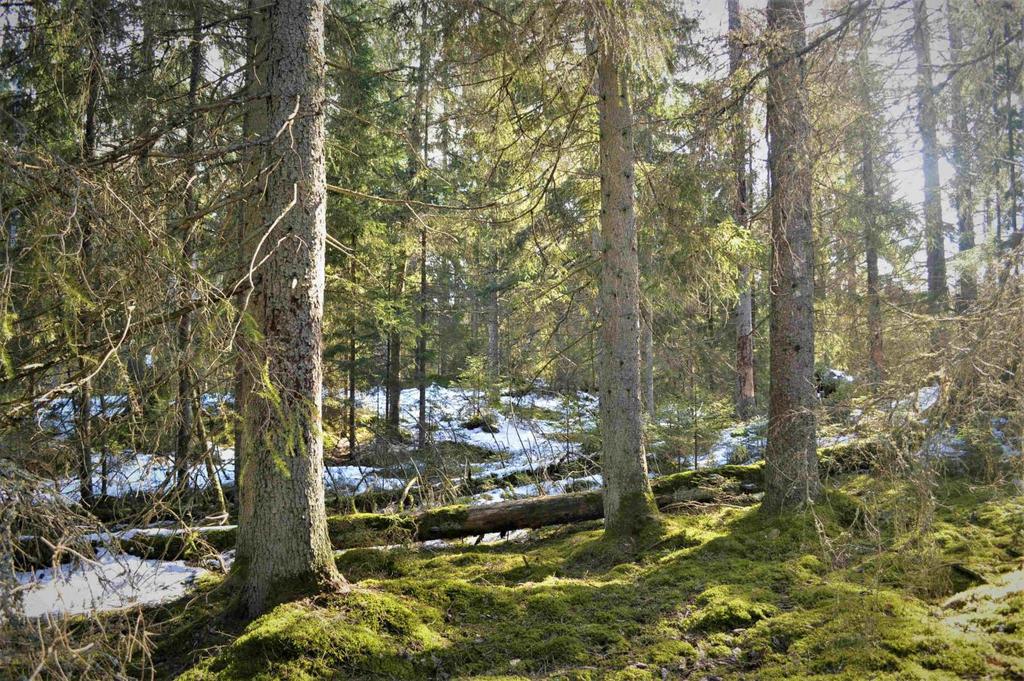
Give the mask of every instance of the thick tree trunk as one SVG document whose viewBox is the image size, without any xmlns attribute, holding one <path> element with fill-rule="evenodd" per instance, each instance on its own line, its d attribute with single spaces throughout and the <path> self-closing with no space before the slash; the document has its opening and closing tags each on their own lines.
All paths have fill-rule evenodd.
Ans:
<svg viewBox="0 0 1024 681">
<path fill-rule="evenodd" d="M 735 410 L 737 418 L 744 420 L 749 419 L 755 406 L 754 361 L 753 348 L 753 318 L 750 268 L 743 267 L 738 282 L 739 297 L 735 313 L 736 335 L 736 367 Z M 733 218 L 736 224 L 744 228 L 748 228 L 748 185 L 746 169 L 747 155 L 747 118 L 745 104 L 741 101 L 737 103 L 738 110 L 732 133 L 732 160 L 734 177 Z M 743 63 L 743 48 L 739 34 L 742 27 L 738 0 L 728 0 L 728 25 L 730 33 L 729 67 L 731 76 L 735 78 Z"/>
<path fill-rule="evenodd" d="M 958 247 L 961 254 L 971 250 L 975 244 L 974 224 L 973 220 L 974 204 L 972 169 L 972 154 L 967 147 L 969 131 L 967 115 L 963 99 L 963 74 L 955 74 L 950 85 L 950 98 L 952 121 L 952 152 L 955 175 L 954 180 L 954 204 L 957 215 Z M 961 25 L 962 17 L 957 11 L 957 3 L 952 0 L 947 0 L 947 21 L 951 60 L 955 65 L 961 62 L 963 48 Z M 962 312 L 968 309 L 977 298 L 977 287 L 976 274 L 973 266 L 966 264 L 961 267 L 956 305 L 957 310 Z"/>
<path fill-rule="evenodd" d="M 254 375 L 262 376 L 257 389 L 250 391 L 245 404 L 246 449 L 240 487 L 239 543 L 234 570 L 241 583 L 241 603 L 250 616 L 258 614 L 277 601 L 299 593 L 331 588 L 341 582 L 335 567 L 327 533 L 322 463 L 322 334 L 326 229 L 324 45 L 324 0 L 278 0 L 269 7 L 261 28 L 266 31 L 266 46 L 256 67 L 267 94 L 254 105 L 266 108 L 264 163 L 268 171 L 259 230 L 267 232 L 250 308 L 263 335 L 253 346 Z"/>
<path fill-rule="evenodd" d="M 188 103 L 190 110 L 186 133 L 185 153 L 190 157 L 188 175 L 185 179 L 184 217 L 179 228 L 182 258 L 186 267 L 191 269 L 194 265 L 193 216 L 197 209 L 195 190 L 197 166 L 191 158 L 196 149 L 198 91 L 205 62 L 203 43 L 203 15 L 201 2 L 195 1 L 193 5 L 193 22 L 190 40 L 190 69 Z M 187 483 L 187 472 L 190 465 L 190 448 L 193 425 L 193 414 L 192 399 L 193 385 L 190 347 L 192 339 L 192 314 L 187 311 L 178 319 L 176 339 L 178 370 L 178 385 L 176 406 L 178 410 L 175 455 L 176 483 L 180 489 Z M 192 292 L 189 287 L 190 282 L 183 277 L 183 291 L 189 298 Z M 181 300 L 180 304 L 185 305 L 189 300 Z"/>
<path fill-rule="evenodd" d="M 875 141 L 872 126 L 874 108 L 870 83 L 871 75 L 869 59 L 870 36 L 868 32 L 868 16 L 862 16 L 860 24 L 860 49 L 861 103 L 864 122 L 862 129 L 863 145 L 861 169 L 864 204 L 864 236 L 867 277 L 866 288 L 869 345 L 868 349 L 871 384 L 877 385 L 884 377 L 884 363 L 881 310 L 879 284 L 877 206 L 877 185 L 874 167 L 875 159 Z"/>
<path fill-rule="evenodd" d="M 820 484 L 816 454 L 816 394 L 814 386 L 814 251 L 811 209 L 811 161 L 808 148 L 810 127 L 806 111 L 805 66 L 801 53 L 806 43 L 803 0 L 768 0 L 768 26 L 778 45 L 770 54 L 767 105 L 771 185 L 770 358 L 769 421 L 766 454 L 766 489 L 764 508 L 771 510 L 802 506 L 820 494 Z"/>
<path fill-rule="evenodd" d="M 914 27 L 913 42 L 917 60 L 918 86 L 918 125 L 922 143 L 924 186 L 924 213 L 926 260 L 929 310 L 934 314 L 941 313 L 946 306 L 948 295 L 947 291 L 941 194 L 938 160 L 937 115 L 934 97 L 930 43 L 931 37 L 928 22 L 928 9 L 926 0 L 913 0 Z"/>
<path fill-rule="evenodd" d="M 628 85 L 628 33 L 622 16 L 623 8 L 597 3 L 596 61 L 600 141 L 599 145 L 601 186 L 599 303 L 601 326 L 599 341 L 602 347 L 598 372 L 603 450 L 602 465 L 605 486 L 604 505 L 606 534 L 615 541 L 629 544 L 655 519 L 656 511 L 647 476 L 640 389 L 640 327 L 639 270 L 634 204 L 634 159 L 631 106 Z"/>
</svg>

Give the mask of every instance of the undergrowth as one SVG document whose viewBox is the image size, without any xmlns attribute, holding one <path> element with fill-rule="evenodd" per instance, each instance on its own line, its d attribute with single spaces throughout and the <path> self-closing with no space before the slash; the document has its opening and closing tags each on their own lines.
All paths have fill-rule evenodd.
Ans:
<svg viewBox="0 0 1024 681">
<path fill-rule="evenodd" d="M 1012 487 L 974 486 L 962 480 L 938 482 L 924 491 L 866 476 L 851 476 L 835 483 L 810 514 L 768 517 L 755 508 L 714 507 L 699 513 L 666 516 L 664 534 L 628 562 L 600 561 L 600 524 L 592 523 L 535 532 L 529 540 L 474 546 L 460 544 L 438 549 L 353 549 L 339 553 L 338 565 L 354 586 L 349 594 L 283 605 L 255 621 L 225 647 L 213 647 L 183 678 L 195 681 L 210 679 L 657 679 L 668 678 L 775 679 L 1020 679 L 1024 673 L 1024 600 L 1013 594 L 974 619 L 969 631 L 954 626 L 943 602 L 958 590 L 1021 567 L 1024 502 Z"/>
</svg>

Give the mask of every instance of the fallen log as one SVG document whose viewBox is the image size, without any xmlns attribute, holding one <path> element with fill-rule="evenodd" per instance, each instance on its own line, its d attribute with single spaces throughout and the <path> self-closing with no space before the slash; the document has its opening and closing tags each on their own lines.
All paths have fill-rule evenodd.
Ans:
<svg viewBox="0 0 1024 681">
<path fill-rule="evenodd" d="M 603 518 L 603 500 L 601 490 L 502 502 L 481 506 L 459 505 L 428 509 L 414 514 L 354 513 L 328 516 L 328 529 L 334 549 L 343 549 L 409 543 L 440 539 L 452 539 L 595 520 Z M 233 526 L 138 531 L 130 534 L 96 539 L 93 544 L 110 544 L 114 540 L 119 551 L 142 558 L 170 560 L 198 560 L 214 552 L 234 547 L 238 529 Z M 727 466 L 663 476 L 652 481 L 652 490 L 659 508 L 691 503 L 708 503 L 725 497 L 757 492 L 762 484 L 762 465 Z M 53 552 L 45 553 L 26 541 L 21 545 L 22 566 L 45 567 L 53 562 Z M 68 552 L 66 561 L 74 556 Z"/>
<path fill-rule="evenodd" d="M 363 513 L 328 517 L 328 524 L 332 545 L 337 549 L 365 547 L 444 539 L 452 539 L 595 520 L 603 517 L 603 499 L 601 491 L 586 492 L 533 498 L 478 506 L 458 505 L 429 509 L 412 515 Z M 728 466 L 712 469 L 685 472 L 656 479 L 651 486 L 659 508 L 688 503 L 706 503 L 731 494 L 753 493 L 760 489 L 762 481 L 762 465 Z"/>
</svg>

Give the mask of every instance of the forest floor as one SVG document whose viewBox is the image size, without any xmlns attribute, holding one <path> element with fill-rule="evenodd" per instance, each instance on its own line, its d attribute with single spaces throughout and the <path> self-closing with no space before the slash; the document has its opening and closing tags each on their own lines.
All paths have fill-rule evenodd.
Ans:
<svg viewBox="0 0 1024 681">
<path fill-rule="evenodd" d="M 1018 442 L 1006 437 L 1003 420 L 983 421 L 975 430 L 931 427 L 908 445 L 916 453 L 891 470 L 839 474 L 828 462 L 870 453 L 897 413 L 904 413 L 910 432 L 932 417 L 939 389 L 926 387 L 872 415 L 844 408 L 823 429 L 820 453 L 830 474 L 822 501 L 806 513 L 775 517 L 760 514 L 757 494 L 711 494 L 669 507 L 661 534 L 625 557 L 603 545 L 599 521 L 484 538 L 338 551 L 337 564 L 352 586 L 347 593 L 283 605 L 247 626 L 233 618 L 221 571 L 230 560 L 231 527 L 206 527 L 202 559 L 189 546 L 157 553 L 158 560 L 113 553 L 122 541 L 169 541 L 177 530 L 165 525 L 127 525 L 114 541 L 101 541 L 95 560 L 19 574 L 26 616 L 68 615 L 74 643 L 83 649 L 120 650 L 142 676 L 195 679 L 668 679 L 930 678 L 939 679 L 1024 679 L 1024 484 L 1012 467 L 1020 458 Z M 588 395 L 503 397 L 487 428 L 464 423 L 479 411 L 479 394 L 434 386 L 430 393 L 442 468 L 427 476 L 426 459 L 403 464 L 408 450 L 383 449 L 354 464 L 338 462 L 330 467 L 345 484 L 346 500 L 394 512 L 396 497 L 412 478 L 446 491 L 434 500 L 419 494 L 416 503 L 492 504 L 506 499 L 573 492 L 601 485 L 592 454 L 594 406 Z M 763 447 L 763 421 L 712 427 L 699 462 L 701 468 L 759 460 Z M 659 455 L 689 441 L 690 431 L 659 423 L 653 441 L 652 468 L 670 472 L 676 457 Z M 160 467 L 144 468 L 131 458 L 128 480 L 163 486 Z M 150 632 L 136 645 L 140 618 L 125 616 L 140 607 Z"/>
<path fill-rule="evenodd" d="M 485 545 L 455 544 L 429 548 L 352 549 L 338 553 L 338 565 L 352 585 L 348 593 L 282 605 L 243 629 L 222 617 L 226 596 L 214 576 L 205 580 L 199 594 L 159 609 L 162 625 L 152 662 L 163 677 L 185 672 L 184 679 L 567 679 L 912 679 L 1022 679 L 1024 670 L 1024 498 L 1013 484 L 976 484 L 962 477 L 936 479 L 928 486 L 874 476 L 848 475 L 829 480 L 827 494 L 811 512 L 767 518 L 756 506 L 687 506 L 665 516 L 664 534 L 628 559 L 610 560 L 597 522 L 533 532 L 522 538 Z"/>
</svg>

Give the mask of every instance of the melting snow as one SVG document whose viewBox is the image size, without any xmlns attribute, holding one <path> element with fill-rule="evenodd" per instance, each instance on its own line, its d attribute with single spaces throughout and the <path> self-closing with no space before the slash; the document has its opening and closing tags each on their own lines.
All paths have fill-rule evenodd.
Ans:
<svg viewBox="0 0 1024 681">
<path fill-rule="evenodd" d="M 916 392 L 916 407 L 918 412 L 924 412 L 932 408 L 938 402 L 940 394 L 940 386 L 936 385 L 934 386 L 927 386 L 920 389 Z"/>
<path fill-rule="evenodd" d="M 205 573 L 204 569 L 187 565 L 181 561 L 148 560 L 122 554 L 114 555 L 102 549 L 97 552 L 96 560 L 60 566 L 55 572 L 53 568 L 17 573 L 17 578 L 22 595 L 23 611 L 27 617 L 36 617 L 49 614 L 79 614 L 120 609 L 137 605 L 150 605 L 175 599 L 185 594 L 199 576 Z"/>
<path fill-rule="evenodd" d="M 555 481 L 544 481 L 522 485 L 511 488 L 496 489 L 474 495 L 471 500 L 471 505 L 485 505 L 513 499 L 521 499 L 539 496 L 564 494 L 571 489 L 580 490 L 599 487 L 604 483 L 601 474 L 594 474 L 580 477 L 571 477 Z"/>
</svg>

